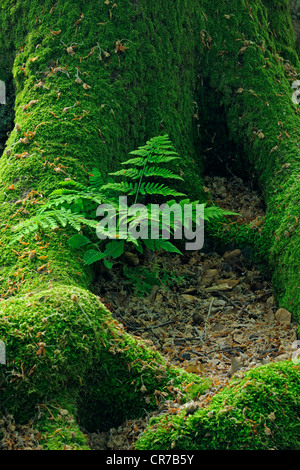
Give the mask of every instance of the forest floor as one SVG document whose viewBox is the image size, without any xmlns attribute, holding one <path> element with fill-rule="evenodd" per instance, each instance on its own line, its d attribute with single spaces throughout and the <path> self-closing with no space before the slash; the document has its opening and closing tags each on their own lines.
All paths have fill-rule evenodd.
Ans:
<svg viewBox="0 0 300 470">
<path fill-rule="evenodd" d="M 158 410 L 141 419 L 128 420 L 117 428 L 113 428 L 106 431 L 88 434 L 89 445 L 96 450 L 126 450 L 134 448 L 134 443 L 146 426 L 150 418 L 184 406 L 196 408 L 226 385 L 233 375 L 243 375 L 247 370 L 269 362 L 291 359 L 293 342 L 297 339 L 296 325 L 292 323 L 287 311 L 277 309 L 270 281 L 264 278 L 260 270 L 249 261 L 238 248 L 222 254 L 203 251 L 184 252 L 183 256 L 166 253 L 158 254 L 141 262 L 136 255 L 128 256 L 129 267 L 111 272 L 109 280 L 100 278 L 95 291 L 129 333 L 150 342 L 169 362 L 186 370 L 210 379 L 212 385 L 207 393 L 195 402 L 181 405 L 179 400 L 162 402 Z M 247 223 L 264 215 L 264 205 L 258 193 L 247 188 L 239 178 L 207 177 L 205 183 L 215 204 L 240 214 Z"/>
<path fill-rule="evenodd" d="M 156 411 L 140 419 L 128 420 L 118 427 L 90 433 L 84 429 L 89 446 L 94 450 L 128 450 L 134 448 L 134 443 L 146 427 L 150 417 L 158 415 L 187 406 L 194 410 L 225 386 L 233 375 L 243 375 L 247 370 L 269 362 L 290 359 L 292 354 L 292 344 L 297 338 L 296 326 L 286 311 L 279 316 L 270 281 L 263 276 L 259 269 L 249 261 L 239 248 L 220 254 L 207 251 L 184 252 L 183 256 L 172 253 L 162 253 L 143 259 L 134 254 L 128 255 L 125 269 L 121 264 L 99 278 L 93 290 L 108 307 L 114 316 L 125 328 L 127 332 L 148 342 L 172 364 L 211 380 L 211 386 L 207 393 L 194 402 L 182 405 L 179 400 L 162 402 Z M 215 204 L 240 214 L 247 223 L 264 215 L 263 203 L 258 194 L 245 187 L 239 178 L 212 177 L 206 179 L 205 183 Z M 5 439 L 1 444 L 2 449 L 41 449 L 34 430 L 25 426 L 17 432 L 20 445 L 11 436 L 16 434 L 16 426 L 11 417 L 1 424 L 6 428 Z M 15 432 L 9 433 L 11 427 Z"/>
</svg>

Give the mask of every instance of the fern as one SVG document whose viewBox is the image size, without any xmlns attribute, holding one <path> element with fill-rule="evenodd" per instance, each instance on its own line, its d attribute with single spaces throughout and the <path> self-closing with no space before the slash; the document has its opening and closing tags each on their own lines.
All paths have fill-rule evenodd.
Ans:
<svg viewBox="0 0 300 470">
<path fill-rule="evenodd" d="M 85 225 L 95 229 L 98 221 L 85 218 L 85 214 L 76 213 L 62 207 L 58 210 L 46 210 L 46 207 L 41 208 L 35 216 L 25 221 L 18 224 L 14 229 L 14 236 L 12 239 L 12 243 L 21 236 L 27 235 L 31 232 L 36 231 L 40 229 L 45 230 L 49 229 L 52 230 L 56 229 L 59 225 L 63 227 L 70 226 L 77 231 L 81 230 L 82 225 Z"/>
<path fill-rule="evenodd" d="M 239 215 L 239 214 L 223 209 L 222 209 L 217 206 L 209 206 L 208 208 L 206 204 L 204 204 L 204 220 L 205 220 L 209 221 L 213 219 L 218 220 L 224 217 L 225 216 L 230 216 L 230 215 L 234 216 Z"/>
<path fill-rule="evenodd" d="M 118 258 L 123 254 L 126 244 L 132 243 L 141 254 L 144 246 L 153 251 L 163 250 L 175 253 L 182 253 L 171 242 L 159 236 L 148 239 L 131 238 L 130 233 L 126 234 L 125 238 L 119 239 L 119 228 L 125 217 L 130 226 L 135 229 L 143 222 L 149 225 L 154 222 L 159 229 L 167 227 L 160 214 L 152 213 L 150 205 L 147 206 L 147 219 L 142 215 L 135 215 L 128 218 L 119 209 L 117 195 L 123 194 L 134 197 L 134 204 L 138 201 L 139 196 L 158 196 L 168 198 L 186 197 L 183 193 L 157 180 L 182 180 L 181 176 L 163 165 L 180 159 L 167 135 L 154 137 L 147 141 L 145 145 L 129 153 L 134 156 L 121 164 L 131 167 L 110 173 L 111 176 L 125 178 L 125 181 L 118 182 L 114 181 L 104 184 L 100 173 L 96 168 L 92 172 L 88 186 L 73 180 L 63 181 L 49 196 L 48 200 L 38 211 L 35 216 L 21 223 L 15 227 L 12 242 L 18 237 L 40 229 L 44 230 L 48 229 L 53 230 L 59 225 L 63 227 L 70 226 L 76 233 L 69 240 L 70 246 L 75 249 L 84 249 L 83 263 L 88 265 L 102 260 L 107 268 L 111 268 L 114 260 Z M 96 208 L 103 203 L 109 203 L 115 210 L 114 218 L 117 214 L 117 229 L 115 235 L 105 230 L 96 219 Z M 197 205 L 199 201 L 192 202 L 188 199 L 181 199 L 178 204 L 174 198 L 166 202 L 170 207 L 176 203 L 181 216 L 186 204 L 192 205 L 192 220 L 182 220 L 182 225 L 187 227 L 191 223 L 198 224 L 197 215 Z M 238 215 L 232 212 L 223 210 L 215 206 L 205 206 L 204 216 L 205 220 L 219 219 L 225 215 Z M 180 223 L 174 218 L 169 223 L 170 234 L 174 232 Z M 87 235 L 87 231 L 92 232 L 91 239 Z M 103 240 L 107 235 L 110 241 Z"/>
<path fill-rule="evenodd" d="M 128 195 L 135 195 L 135 203 L 137 202 L 139 194 L 143 194 L 142 191 L 146 194 L 157 194 L 165 196 L 183 195 L 163 184 L 158 187 L 151 186 L 152 192 L 151 193 L 142 186 L 142 182 L 144 178 L 161 178 L 182 180 L 181 177 L 170 170 L 165 168 L 161 168 L 161 165 L 180 158 L 172 145 L 168 135 L 152 137 L 145 145 L 129 153 L 138 156 L 138 158 L 133 158 L 121 163 L 124 165 L 132 165 L 138 168 L 130 168 L 112 173 L 109 175 L 116 176 L 121 176 L 133 179 L 139 179 L 138 185 L 130 187 L 129 191 L 124 191 L 127 186 L 123 185 L 123 192 L 127 192 Z M 113 189 L 113 187 L 106 186 L 107 189 Z"/>
<path fill-rule="evenodd" d="M 118 193 L 124 193 L 128 195 L 128 196 L 132 195 L 136 195 L 138 191 L 143 195 L 149 194 L 150 195 L 160 195 L 168 197 L 171 196 L 177 197 L 186 195 L 162 184 L 151 182 L 153 183 L 141 183 L 140 185 L 137 183 L 122 182 L 120 183 L 108 183 L 101 188 L 105 191 L 110 190 L 114 191 Z"/>
</svg>

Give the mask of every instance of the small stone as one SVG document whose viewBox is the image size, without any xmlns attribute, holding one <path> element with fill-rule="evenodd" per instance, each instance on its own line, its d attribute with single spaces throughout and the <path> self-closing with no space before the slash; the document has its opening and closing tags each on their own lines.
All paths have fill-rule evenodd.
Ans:
<svg viewBox="0 0 300 470">
<path fill-rule="evenodd" d="M 242 366 L 242 358 L 232 357 L 230 358 L 231 362 L 231 366 L 228 372 L 228 374 L 230 377 L 234 375 Z"/>
<path fill-rule="evenodd" d="M 291 322 L 291 318 L 292 316 L 290 312 L 283 308 L 279 308 L 275 314 L 276 320 L 283 323 L 289 323 Z"/>
<path fill-rule="evenodd" d="M 187 352 L 183 352 L 185 353 L 182 353 L 180 357 L 184 360 L 189 360 L 191 359 L 191 355 Z"/>
</svg>

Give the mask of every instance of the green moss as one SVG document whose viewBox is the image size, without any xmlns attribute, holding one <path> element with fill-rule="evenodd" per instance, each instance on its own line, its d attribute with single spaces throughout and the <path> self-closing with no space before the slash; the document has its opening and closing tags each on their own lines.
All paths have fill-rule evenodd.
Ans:
<svg viewBox="0 0 300 470">
<path fill-rule="evenodd" d="M 54 9 L 49 1 L 41 8 L 34 9 L 32 3 L 26 23 L 18 22 L 25 29 L 22 33 L 23 41 L 19 38 L 16 44 L 22 43 L 22 48 L 17 54 L 13 69 L 17 93 L 16 106 L 17 113 L 16 120 L 22 127 L 22 134 L 26 131 L 33 131 L 39 123 L 44 122 L 35 136 L 39 146 L 35 167 L 38 172 L 38 159 L 44 164 L 43 155 L 48 161 L 53 150 L 52 143 L 62 147 L 54 153 L 60 164 L 68 166 L 70 157 L 79 168 L 82 161 L 89 168 L 96 164 L 104 174 L 114 169 L 129 151 L 141 144 L 148 138 L 162 132 L 168 132 L 176 147 L 185 157 L 184 169 L 186 182 L 195 194 L 201 192 L 200 180 L 195 182 L 193 170 L 197 170 L 195 159 L 195 146 L 197 142 L 193 116 L 196 94 L 198 66 L 193 51 L 196 46 L 193 30 L 195 20 L 193 8 L 181 5 L 179 11 L 168 1 L 154 13 L 152 3 L 144 2 L 134 5 L 130 1 L 122 0 L 116 8 L 105 2 L 89 5 L 84 2 L 76 2 L 71 9 L 66 8 L 65 2 L 58 2 Z M 38 99 L 38 103 L 23 115 L 22 105 Z M 13 150 L 24 151 L 24 146 L 18 144 Z M 67 49 L 71 44 L 75 45 L 69 54 Z M 26 173 L 28 167 L 23 160 L 22 165 Z M 78 101 L 78 105 L 64 112 L 65 108 L 73 106 Z M 42 79 L 44 86 L 36 87 Z M 19 10 L 18 1 L 14 10 Z M 27 144 L 26 151 L 33 146 Z M 32 168 L 31 159 L 27 164 Z M 6 14 L 8 23 L 10 14 Z M 119 40 L 121 49 L 117 46 Z M 60 66 L 60 71 L 54 72 Z"/>
<path fill-rule="evenodd" d="M 168 133 L 174 145 L 186 159 L 182 171 L 190 198 L 201 197 L 201 162 L 197 162 L 197 147 L 200 143 L 196 104 L 201 84 L 199 74 L 216 96 L 215 106 L 220 106 L 226 119 L 229 137 L 246 155 L 245 160 L 256 172 L 265 197 L 267 208 L 265 235 L 254 240 L 248 227 L 236 230 L 236 236 L 258 243 L 263 257 L 270 247 L 270 264 L 274 269 L 274 278 L 280 304 L 297 313 L 300 306 L 297 261 L 293 258 L 299 251 L 299 229 L 297 223 L 299 154 L 298 143 L 299 117 L 291 100 L 291 84 L 295 71 L 289 61 L 294 60 L 290 37 L 282 34 L 279 51 L 267 24 L 270 19 L 277 24 L 287 24 L 287 14 L 283 8 L 281 18 L 272 17 L 261 1 L 253 3 L 234 1 L 220 4 L 217 12 L 212 2 L 157 2 L 120 0 L 117 5 L 112 2 L 61 1 L 20 1 L 4 0 L 1 5 L 0 79 L 8 80 L 13 70 L 15 93 L 15 127 L 6 143 L 6 151 L 0 162 L 0 216 L 1 270 L 0 335 L 7 345 L 8 363 L 0 372 L 1 403 L 20 420 L 28 420 L 38 404 L 52 403 L 66 389 L 66 409 L 91 427 L 120 422 L 126 418 L 156 408 L 157 400 L 173 397 L 180 389 L 187 400 L 190 392 L 200 394 L 209 385 L 200 378 L 169 366 L 158 353 L 124 332 L 94 295 L 88 292 L 93 273 L 83 268 L 81 262 L 67 246 L 67 231 L 36 233 L 10 245 L 13 226 L 31 215 L 52 190 L 67 176 L 85 182 L 92 167 L 97 166 L 104 176 L 118 167 L 128 153 L 158 133 Z M 50 430 L 46 419 L 44 429 L 49 448 L 61 448 L 70 438 L 68 424 L 63 422 L 63 438 L 57 431 L 60 417 Z M 241 432 L 241 445 L 250 441 L 254 449 L 266 442 L 254 436 L 251 442 L 251 424 L 247 421 Z M 277 446 L 290 445 L 290 428 L 285 422 L 287 434 Z M 284 243 L 286 223 L 289 227 L 289 244 Z M 288 417 L 298 395 L 298 389 L 290 407 L 286 408 Z M 84 445 L 84 438 L 78 434 L 79 446 Z M 272 224 L 277 232 L 270 239 Z M 289 387 L 291 374 L 285 378 Z"/>
<path fill-rule="evenodd" d="M 199 408 L 193 415 L 187 415 L 186 410 L 174 415 L 168 414 L 162 417 L 152 418 L 146 430 L 139 439 L 135 447 L 138 450 L 167 450 L 171 449 L 198 450 L 265 450 L 269 449 L 282 450 L 300 450 L 300 434 L 299 421 L 300 403 L 299 399 L 300 385 L 300 368 L 291 362 L 283 362 L 262 366 L 248 372 L 242 379 L 238 378 L 232 379 L 228 386 L 214 396 L 206 408 Z"/>
<path fill-rule="evenodd" d="M 167 396 L 171 396 L 192 382 L 198 385 L 198 393 L 202 392 L 210 385 L 207 381 L 178 369 L 170 367 L 159 354 L 125 332 L 96 297 L 84 290 L 74 286 L 57 285 L 53 288 L 1 301 L 0 335 L 6 345 L 7 365 L 1 368 L 1 400 L 16 419 L 24 422 L 32 417 L 36 404 L 51 402 L 59 395 L 61 390 L 66 390 L 66 395 L 78 404 L 78 413 L 82 421 L 89 426 L 95 425 L 96 429 L 110 422 L 121 423 L 126 417 L 143 414 L 145 408 L 155 409 L 158 399 Z M 159 390 L 168 392 L 160 396 Z M 100 406 L 96 412 L 95 402 Z"/>
<path fill-rule="evenodd" d="M 44 404 L 40 406 L 36 425 L 41 434 L 40 443 L 43 447 L 43 450 L 88 450 L 90 449 L 87 442 L 87 436 L 84 435 L 77 422 L 76 417 L 77 413 L 76 404 L 72 403 L 70 396 L 64 397 L 59 396 L 53 403 Z"/>
<path fill-rule="evenodd" d="M 7 0 L 1 3 L 1 79 L 7 80 L 13 70 L 15 94 L 15 127 L 7 141 L 5 154 L 0 163 L 1 245 L 1 287 L 0 324 L 1 336 L 7 347 L 7 366 L 1 369 L 2 403 L 21 421 L 31 418 L 37 404 L 52 403 L 62 389 L 66 389 L 67 403 L 77 403 L 74 417 L 98 428 L 105 425 L 105 421 L 117 423 L 130 416 L 142 414 L 145 409 L 155 409 L 160 398 L 171 395 L 193 381 L 199 393 L 208 386 L 207 382 L 178 369 L 170 368 L 159 354 L 125 333 L 97 299 L 87 291 L 94 274 L 88 269 L 82 269 L 82 259 L 67 246 L 68 231 L 33 233 L 11 245 L 13 226 L 35 213 L 36 208 L 63 179 L 69 177 L 85 182 L 92 167 L 98 167 L 104 176 L 119 166 L 129 152 L 150 137 L 167 131 L 185 160 L 183 168 L 186 184 L 197 197 L 201 189 L 201 179 L 195 180 L 194 173 L 199 172 L 195 157 L 197 140 L 193 116 L 198 67 L 194 54 L 196 46 L 194 9 L 187 4 L 167 2 L 159 9 L 154 2 L 143 1 L 138 4 L 129 1 L 88 3 L 84 1 L 54 3 L 50 0 L 25 2 Z M 66 442 L 54 428 L 59 424 L 55 419 L 47 432 L 46 445 L 50 448 L 60 448 Z M 95 413 L 95 404 L 99 404 L 99 414 Z M 45 430 L 50 425 L 45 417 Z"/>
<path fill-rule="evenodd" d="M 227 124 L 229 137 L 243 155 L 244 167 L 255 173 L 266 204 L 265 230 L 252 234 L 248 227 L 233 227 L 230 237 L 236 236 L 254 248 L 255 256 L 268 266 L 273 275 L 274 288 L 279 305 L 291 311 L 296 321 L 299 317 L 300 306 L 299 277 L 299 241 L 300 235 L 298 223 L 299 205 L 299 130 L 300 126 L 298 109 L 292 102 L 292 92 L 291 83 L 296 79 L 299 68 L 299 62 L 294 52 L 294 41 L 288 7 L 286 0 L 276 3 L 256 1 L 252 3 L 234 1 L 229 4 L 222 3 L 217 11 L 208 5 L 206 11 L 207 17 L 206 30 L 212 39 L 210 49 L 201 57 L 202 73 L 211 90 L 215 90 L 215 97 Z M 270 21 L 274 29 L 269 28 Z"/>
</svg>

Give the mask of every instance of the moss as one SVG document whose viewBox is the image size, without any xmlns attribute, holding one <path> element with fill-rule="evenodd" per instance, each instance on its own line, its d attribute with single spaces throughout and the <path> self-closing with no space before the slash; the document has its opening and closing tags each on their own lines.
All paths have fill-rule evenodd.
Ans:
<svg viewBox="0 0 300 470">
<path fill-rule="evenodd" d="M 299 227 L 286 214 L 297 217 L 297 178 L 299 154 L 297 145 L 299 117 L 290 99 L 290 84 L 295 69 L 285 58 L 293 59 L 290 39 L 280 41 L 281 52 L 276 49 L 276 43 L 268 28 L 269 12 L 260 1 L 254 2 L 251 11 L 247 2 L 221 3 L 217 12 L 211 3 L 139 1 L 100 2 L 70 1 L 20 1 L 4 0 L 1 5 L 0 79 L 8 80 L 13 70 L 15 93 L 15 126 L 7 142 L 5 156 L 0 163 L 0 213 L 1 273 L 0 334 L 7 346 L 8 364 L 1 371 L 1 403 L 20 420 L 29 420 L 38 404 L 52 403 L 65 388 L 66 409 L 91 427 L 120 422 L 130 415 L 136 416 L 155 408 L 159 400 L 172 397 L 180 391 L 187 400 L 190 393 L 201 394 L 208 384 L 200 378 L 169 366 L 158 353 L 124 332 L 94 295 L 88 291 L 93 275 L 67 246 L 68 231 L 36 232 L 10 245 L 14 225 L 30 216 L 59 182 L 68 176 L 84 182 L 93 166 L 97 166 L 104 176 L 118 166 L 128 152 L 160 132 L 168 133 L 175 146 L 184 157 L 182 170 L 190 198 L 201 197 L 201 164 L 196 157 L 199 140 L 195 108 L 200 85 L 198 75 L 203 75 L 226 117 L 229 136 L 246 153 L 246 160 L 256 171 L 267 202 L 266 235 L 273 223 L 277 232 L 270 242 L 266 236 L 259 243 L 263 251 L 270 244 L 270 259 L 280 303 L 299 311 L 298 271 L 290 271 L 295 249 L 298 253 Z M 66 441 L 54 428 L 60 423 L 59 415 L 51 428 L 46 417 L 44 429 L 49 448 L 60 448 Z M 289 244 L 284 244 L 284 226 L 289 223 Z M 68 424 L 63 423 L 64 432 L 69 433 Z M 285 22 L 286 14 L 284 9 L 280 21 Z M 246 227 L 242 234 L 251 238 Z M 83 436 L 78 435 L 83 446 Z"/>
<path fill-rule="evenodd" d="M 229 137 L 241 151 L 245 166 L 255 173 L 266 204 L 265 228 L 256 239 L 248 228 L 235 227 L 232 233 L 240 235 L 246 240 L 250 238 L 252 247 L 258 248 L 257 256 L 266 264 L 273 273 L 274 288 L 279 306 L 284 307 L 291 311 L 296 321 L 299 317 L 300 305 L 299 282 L 299 239 L 300 235 L 298 223 L 299 205 L 299 110 L 292 102 L 292 92 L 291 83 L 296 79 L 300 64 L 294 53 L 294 42 L 288 7 L 288 1 L 276 2 L 276 8 L 269 2 L 231 2 L 230 6 L 224 3 L 220 5 L 217 11 L 208 5 L 206 10 L 207 18 L 205 29 L 212 39 L 210 47 L 206 55 L 201 57 L 202 73 L 211 90 L 215 90 L 215 95 L 227 123 Z M 268 28 L 270 21 L 274 29 Z M 281 28 L 282 33 L 276 33 Z"/>
<path fill-rule="evenodd" d="M 38 417 L 36 421 L 36 426 L 40 433 L 40 445 L 42 445 L 44 450 L 90 450 L 88 444 L 87 437 L 81 430 L 76 418 L 77 412 L 76 403 L 72 402 L 72 398 L 69 395 L 65 396 L 63 392 L 53 402 L 49 402 L 40 406 L 38 412 Z"/>
<path fill-rule="evenodd" d="M 280 52 L 285 58 L 293 63 L 297 63 L 298 61 L 297 55 L 295 51 L 295 37 L 292 24 L 292 20 L 290 14 L 290 9 L 289 0 L 282 0 L 278 1 L 274 4 L 271 0 L 263 0 L 263 4 L 267 7 L 268 17 L 270 24 L 270 33 L 281 47 Z"/>
<path fill-rule="evenodd" d="M 300 385 L 300 367 L 290 362 L 283 362 L 261 366 L 245 374 L 244 378 L 235 378 L 231 380 L 228 386 L 214 396 L 208 406 L 198 409 L 194 414 L 188 415 L 185 410 L 175 415 L 168 414 L 162 417 L 152 418 L 146 430 L 139 439 L 135 447 L 138 450 L 167 450 L 171 449 L 198 450 L 265 450 L 269 449 L 282 450 L 300 450 L 300 432 L 299 423 L 300 403 L 299 399 Z"/>
<path fill-rule="evenodd" d="M 168 132 L 175 145 L 186 159 L 183 163 L 186 181 L 195 195 L 201 191 L 201 184 L 193 179 L 193 169 L 197 169 L 195 158 L 195 145 L 197 141 L 194 124 L 193 115 L 197 84 L 197 65 L 193 52 L 196 42 L 193 32 L 194 20 L 193 9 L 181 5 L 179 11 L 169 1 L 154 12 L 152 3 L 144 2 L 134 5 L 129 1 L 123 0 L 115 7 L 104 2 L 89 6 L 84 2 L 76 2 L 69 10 L 63 2 L 58 2 L 54 8 L 50 1 L 35 10 L 32 2 L 25 25 L 20 19 L 18 26 L 23 27 L 22 38 L 15 41 L 15 47 L 22 42 L 22 48 L 18 51 L 13 68 L 17 93 L 16 108 L 19 112 L 16 119 L 21 126 L 22 132 L 33 131 L 38 124 L 44 122 L 35 136 L 39 146 L 36 165 L 38 172 L 38 160 L 44 164 L 43 155 L 49 160 L 53 142 L 62 147 L 55 152 L 60 164 L 68 166 L 68 157 L 74 158 L 78 166 L 84 161 L 90 169 L 96 164 L 104 174 L 109 170 L 113 170 L 129 151 L 141 144 L 148 138 L 161 132 Z M 37 104 L 24 114 L 21 107 L 33 100 L 39 100 Z M 25 150 L 23 145 L 13 147 L 18 154 Z M 23 172 L 29 167 L 22 161 Z M 78 105 L 63 112 L 77 101 Z M 13 11 L 20 10 L 18 1 Z M 35 146 L 27 144 L 26 151 Z M 73 47 L 68 54 L 68 48 L 72 43 Z M 41 80 L 44 86 L 37 86 Z M 32 161 L 27 163 L 32 168 Z M 85 155 L 81 154 L 84 147 Z"/>
<path fill-rule="evenodd" d="M 163 397 L 160 393 L 169 388 L 167 395 L 171 396 L 192 382 L 199 385 L 198 394 L 209 386 L 208 382 L 182 370 L 170 367 L 159 354 L 126 333 L 97 298 L 83 289 L 73 286 L 56 285 L 52 290 L 48 288 L 34 293 L 1 301 L 0 334 L 6 346 L 7 362 L 6 367 L 1 369 L 2 402 L 18 420 L 23 422 L 31 418 L 37 404 L 51 402 L 59 395 L 61 390 L 66 390 L 66 395 L 78 404 L 80 418 L 90 425 L 92 421 L 99 428 L 107 422 L 121 423 L 126 417 L 142 414 L 145 408 L 155 409 L 158 400 Z M 100 406 L 95 412 L 95 402 Z"/>
<path fill-rule="evenodd" d="M 199 170 L 195 159 L 197 136 L 194 132 L 193 103 L 196 94 L 198 66 L 193 53 L 196 43 L 193 30 L 195 24 L 194 11 L 187 4 L 167 2 L 159 9 L 154 2 L 142 1 L 136 4 L 129 1 L 88 3 L 84 1 L 69 2 L 45 0 L 42 4 L 36 0 L 25 2 L 8 0 L 1 3 L 1 79 L 7 80 L 13 70 L 15 94 L 15 126 L 7 141 L 5 156 L 0 162 L 1 244 L 1 281 L 0 330 L 7 349 L 7 366 L 1 369 L 1 403 L 15 415 L 16 420 L 25 421 L 31 418 L 37 404 L 52 403 L 62 389 L 66 390 L 66 403 L 75 403 L 74 417 L 98 428 L 105 425 L 105 421 L 117 423 L 129 416 L 143 414 L 145 409 L 154 409 L 161 398 L 176 393 L 192 381 L 199 393 L 208 386 L 207 382 L 166 364 L 160 355 L 125 333 L 99 301 L 87 290 L 94 274 L 88 269 L 83 269 L 80 256 L 72 252 L 67 244 L 68 230 L 39 231 L 10 244 L 14 225 L 32 215 L 59 181 L 69 177 L 85 182 L 92 167 L 97 166 L 103 175 L 117 168 L 128 152 L 156 134 L 167 131 L 183 157 L 183 168 L 187 185 L 197 196 L 201 189 L 201 179 L 195 181 L 194 174 Z M 59 416 L 50 424 L 46 416 L 44 429 L 48 448 L 60 448 L 66 442 L 54 428 L 59 424 Z M 96 402 L 99 406 L 99 413 L 94 413 Z M 61 424 L 67 435 L 67 424 Z"/>
</svg>

